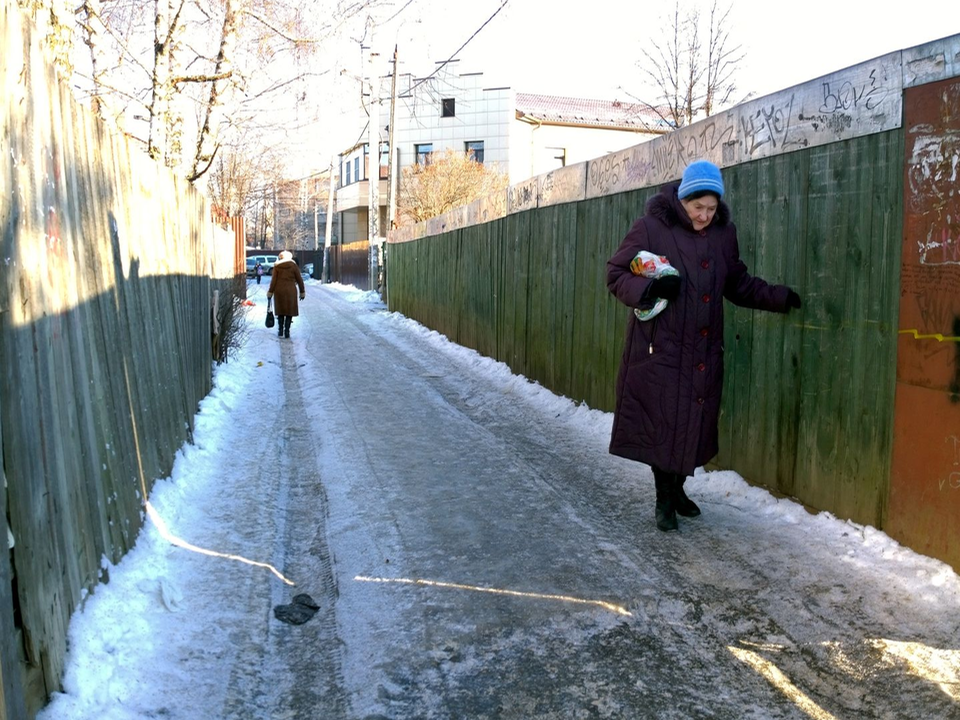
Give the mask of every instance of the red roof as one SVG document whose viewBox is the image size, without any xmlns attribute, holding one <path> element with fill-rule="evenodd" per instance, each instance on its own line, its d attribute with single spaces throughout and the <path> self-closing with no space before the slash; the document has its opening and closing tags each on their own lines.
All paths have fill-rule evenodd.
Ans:
<svg viewBox="0 0 960 720">
<path fill-rule="evenodd" d="M 542 122 L 641 130 L 647 128 L 655 128 L 663 122 L 657 114 L 644 105 L 614 100 L 602 100 L 524 93 L 517 92 L 516 97 L 516 109 L 518 117 L 528 116 Z"/>
</svg>

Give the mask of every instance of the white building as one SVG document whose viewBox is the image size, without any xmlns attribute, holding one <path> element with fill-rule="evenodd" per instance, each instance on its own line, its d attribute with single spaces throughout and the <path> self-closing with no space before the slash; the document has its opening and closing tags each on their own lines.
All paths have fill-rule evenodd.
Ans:
<svg viewBox="0 0 960 720">
<path fill-rule="evenodd" d="M 619 102 L 519 93 L 507 87 L 484 87 L 482 73 L 458 73 L 457 60 L 441 64 L 431 76 L 419 79 L 407 74 L 397 76 L 394 143 L 399 178 L 404 168 L 428 162 L 430 153 L 452 149 L 470 154 L 479 162 L 496 167 L 513 184 L 554 169 L 636 145 L 660 134 L 648 128 L 656 126 L 656 120 L 636 105 Z M 368 142 L 364 141 L 340 154 L 339 183 L 336 195 L 336 211 L 344 244 L 367 239 L 369 198 L 368 175 Z M 380 178 L 379 182 L 380 234 L 386 235 L 387 224 L 390 92 L 390 78 L 382 78 L 380 117 Z"/>
</svg>

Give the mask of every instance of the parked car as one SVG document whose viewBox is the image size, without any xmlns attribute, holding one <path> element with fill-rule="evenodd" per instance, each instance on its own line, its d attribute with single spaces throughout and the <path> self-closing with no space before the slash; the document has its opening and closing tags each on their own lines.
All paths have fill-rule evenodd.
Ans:
<svg viewBox="0 0 960 720">
<path fill-rule="evenodd" d="M 246 258 L 246 271 L 248 276 L 254 276 L 256 263 L 260 262 L 264 270 L 264 275 L 270 275 L 274 264 L 278 261 L 278 255 L 251 255 Z"/>
<path fill-rule="evenodd" d="M 312 277 L 314 269 L 314 263 L 305 263 L 301 269 L 302 275 Z"/>
</svg>

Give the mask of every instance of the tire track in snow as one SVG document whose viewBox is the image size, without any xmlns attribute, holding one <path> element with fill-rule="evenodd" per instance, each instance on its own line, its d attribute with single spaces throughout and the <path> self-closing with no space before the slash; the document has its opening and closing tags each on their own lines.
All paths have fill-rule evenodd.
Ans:
<svg viewBox="0 0 960 720">
<path fill-rule="evenodd" d="M 274 439 L 258 466 L 258 480 L 270 490 L 262 494 L 260 506 L 252 508 L 251 517 L 235 518 L 235 522 L 262 525 L 256 518 L 272 517 L 271 530 L 263 532 L 255 543 L 269 551 L 273 562 L 285 576 L 297 583 L 293 587 L 274 582 L 270 587 L 270 603 L 258 615 L 259 628 L 251 628 L 249 637 L 239 637 L 222 716 L 239 720 L 254 717 L 296 718 L 349 717 L 341 665 L 342 645 L 337 633 L 336 604 L 338 594 L 332 559 L 326 536 L 327 500 L 314 455 L 322 438 L 306 421 L 301 373 L 295 341 L 279 339 L 283 387 L 266 389 L 283 395 L 277 415 L 264 425 L 263 434 Z M 288 625 L 275 618 L 272 609 L 301 593 L 310 594 L 320 607 L 312 619 L 300 626 Z"/>
<path fill-rule="evenodd" d="M 290 481 L 288 521 L 282 538 L 288 556 L 285 566 L 299 578 L 297 588 L 287 589 L 288 597 L 304 592 L 312 596 L 320 607 L 313 619 L 300 626 L 285 625 L 271 617 L 274 634 L 273 652 L 284 659 L 291 684 L 279 700 L 279 710 L 293 717 L 347 717 L 349 708 L 342 668 L 342 642 L 338 634 L 337 609 L 338 590 L 333 559 L 327 538 L 328 500 L 316 457 L 323 440 L 321 429 L 310 427 L 307 418 L 299 355 L 306 340 L 296 337 L 282 346 L 284 391 L 285 395 L 283 438 L 278 461 L 278 482 Z"/>
</svg>

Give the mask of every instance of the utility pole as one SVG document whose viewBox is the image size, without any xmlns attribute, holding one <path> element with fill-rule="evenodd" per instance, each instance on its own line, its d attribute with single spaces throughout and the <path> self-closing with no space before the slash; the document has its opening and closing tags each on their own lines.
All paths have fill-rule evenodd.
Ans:
<svg viewBox="0 0 960 720">
<path fill-rule="evenodd" d="M 322 268 L 320 279 L 323 283 L 329 282 L 329 257 L 332 240 L 332 223 L 334 211 L 335 175 L 334 171 L 335 165 L 335 157 L 331 156 L 329 176 L 329 184 L 328 207 L 326 219 L 325 238 Z"/>
<path fill-rule="evenodd" d="M 277 188 L 277 184 L 274 180 L 273 187 L 273 249 L 278 251 L 279 241 L 278 205 Z"/>
<path fill-rule="evenodd" d="M 314 244 L 313 249 L 315 254 L 319 248 L 319 238 L 318 215 L 318 201 L 319 199 L 315 194 L 314 199 Z"/>
<path fill-rule="evenodd" d="M 379 111 L 379 79 L 376 74 L 374 64 L 378 54 L 371 51 L 369 55 L 370 67 L 369 131 L 367 161 L 367 175 L 369 192 L 368 215 L 369 263 L 369 281 L 371 290 L 378 290 L 379 263 L 378 258 L 379 236 L 379 170 L 380 148 Z"/>
<path fill-rule="evenodd" d="M 319 248 L 318 206 L 319 202 L 318 193 L 314 193 L 314 235 L 313 258 L 314 262 L 316 262 L 316 258 Z M 314 265 L 314 269 L 312 275 L 315 279 L 316 275 L 316 265 Z"/>
<path fill-rule="evenodd" d="M 397 81 L 398 49 L 395 44 L 393 60 L 388 144 L 389 149 L 388 170 L 388 231 L 395 228 L 397 179 L 396 174 L 398 169 L 396 160 L 397 154 L 395 146 L 395 120 Z"/>
</svg>

